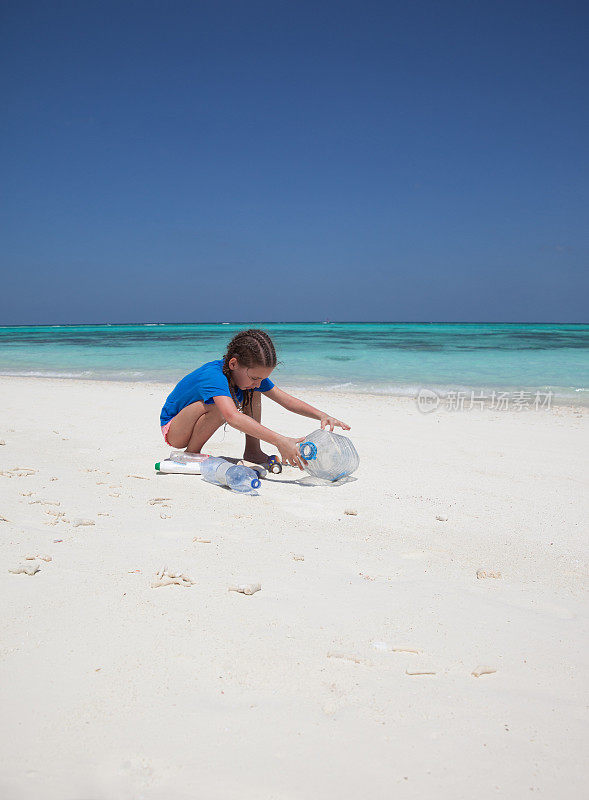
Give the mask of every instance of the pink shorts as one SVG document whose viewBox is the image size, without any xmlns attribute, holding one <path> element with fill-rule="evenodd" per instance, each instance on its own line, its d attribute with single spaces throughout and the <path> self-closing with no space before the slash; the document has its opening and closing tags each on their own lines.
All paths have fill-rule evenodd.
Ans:
<svg viewBox="0 0 589 800">
<path fill-rule="evenodd" d="M 169 420 L 165 425 L 161 426 L 161 428 L 162 434 L 166 443 L 170 446 L 172 446 L 168 440 L 167 436 L 172 420 Z"/>
</svg>

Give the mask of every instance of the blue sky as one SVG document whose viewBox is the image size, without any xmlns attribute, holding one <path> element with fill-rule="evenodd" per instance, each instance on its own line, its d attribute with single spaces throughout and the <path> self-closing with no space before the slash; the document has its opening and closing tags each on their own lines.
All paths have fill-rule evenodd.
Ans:
<svg viewBox="0 0 589 800">
<path fill-rule="evenodd" d="M 527 2 L 255 2 L 6 2 L 2 4 L 0 72 L 4 110 L 1 134 L 3 175 L 0 324 L 166 321 L 264 320 L 587 321 L 589 287 L 587 39 L 589 12 L 585 3 Z"/>
</svg>

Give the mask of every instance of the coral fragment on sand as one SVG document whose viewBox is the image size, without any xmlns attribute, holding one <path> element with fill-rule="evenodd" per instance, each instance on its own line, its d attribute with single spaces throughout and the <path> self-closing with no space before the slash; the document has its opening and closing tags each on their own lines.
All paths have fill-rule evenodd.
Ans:
<svg viewBox="0 0 589 800">
<path fill-rule="evenodd" d="M 357 656 L 344 653 L 337 651 L 327 651 L 327 658 L 331 658 L 336 659 L 350 661 L 357 664 L 362 664 L 370 666 L 372 665 L 370 662 Z"/>
<path fill-rule="evenodd" d="M 96 523 L 92 520 L 84 519 L 74 519 L 72 523 L 74 527 L 87 526 L 94 526 L 95 524 Z"/>
<path fill-rule="evenodd" d="M 483 675 L 496 673 L 498 671 L 494 667 L 486 665 L 479 665 L 473 670 L 471 674 L 475 677 L 479 677 Z"/>
<path fill-rule="evenodd" d="M 50 522 L 44 523 L 54 526 L 61 522 L 66 523 L 70 523 L 64 512 L 60 512 L 53 509 L 49 509 L 45 511 L 45 515 L 46 514 L 55 518 Z"/>
<path fill-rule="evenodd" d="M 37 470 L 32 469 L 28 468 L 23 468 L 18 467 L 7 470 L 0 471 L 0 475 L 10 478 L 15 477 L 29 477 L 37 473 Z"/>
<path fill-rule="evenodd" d="M 25 554 L 25 560 L 32 560 L 39 559 L 43 561 L 48 562 L 52 561 L 52 557 L 50 555 L 44 554 L 39 554 L 35 555 L 31 554 L 27 554 L 26 556 Z"/>
<path fill-rule="evenodd" d="M 26 564 L 17 566 L 13 568 L 9 568 L 8 572 L 15 574 L 21 574 L 34 575 L 41 570 L 40 569 L 39 565 L 35 563 L 36 564 Z"/>
<path fill-rule="evenodd" d="M 344 510 L 344 514 L 347 515 L 353 516 L 357 516 L 358 513 L 356 509 L 353 509 L 349 508 Z"/>
<path fill-rule="evenodd" d="M 167 567 L 163 567 L 156 575 L 156 579 L 151 584 L 151 588 L 157 588 L 169 585 L 176 585 L 188 587 L 194 585 L 195 581 L 186 575 L 182 573 L 168 571 Z"/>
<path fill-rule="evenodd" d="M 477 579 L 484 579 L 489 578 L 496 579 L 500 579 L 502 576 L 500 572 L 495 572 L 479 569 L 476 573 Z"/>
<path fill-rule="evenodd" d="M 252 595 L 261 590 L 261 583 L 255 583 L 251 584 L 240 584 L 236 586 L 230 586 L 227 591 L 233 591 L 247 595 Z"/>
</svg>

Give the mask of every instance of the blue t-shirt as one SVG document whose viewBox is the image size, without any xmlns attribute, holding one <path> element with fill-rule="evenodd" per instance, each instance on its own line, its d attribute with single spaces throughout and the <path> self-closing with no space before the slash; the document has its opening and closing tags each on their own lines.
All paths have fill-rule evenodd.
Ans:
<svg viewBox="0 0 589 800">
<path fill-rule="evenodd" d="M 186 406 L 197 401 L 201 400 L 206 404 L 212 404 L 214 396 L 224 396 L 231 397 L 228 380 L 222 371 L 223 361 L 219 359 L 205 364 L 183 378 L 169 395 L 162 409 L 160 416 L 160 423 L 163 427 Z M 274 383 L 266 377 L 255 391 L 265 392 L 273 388 Z M 233 387 L 239 406 L 243 401 L 243 391 L 237 387 Z"/>
</svg>

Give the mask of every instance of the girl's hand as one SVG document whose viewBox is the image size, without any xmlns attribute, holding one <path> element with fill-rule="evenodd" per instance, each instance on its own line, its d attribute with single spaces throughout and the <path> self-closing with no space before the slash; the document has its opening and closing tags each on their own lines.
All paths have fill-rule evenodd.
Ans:
<svg viewBox="0 0 589 800">
<path fill-rule="evenodd" d="M 303 459 L 298 446 L 301 442 L 305 441 L 305 436 L 298 439 L 286 437 L 282 437 L 277 446 L 280 452 L 281 458 L 283 464 L 289 464 L 303 470 L 304 466 L 307 462 Z"/>
<path fill-rule="evenodd" d="M 340 427 L 344 430 L 350 430 L 350 426 L 343 422 L 331 416 L 323 415 L 320 420 L 321 424 L 321 429 L 326 429 L 324 428 L 329 427 L 330 431 L 333 431 L 334 427 Z"/>
</svg>

